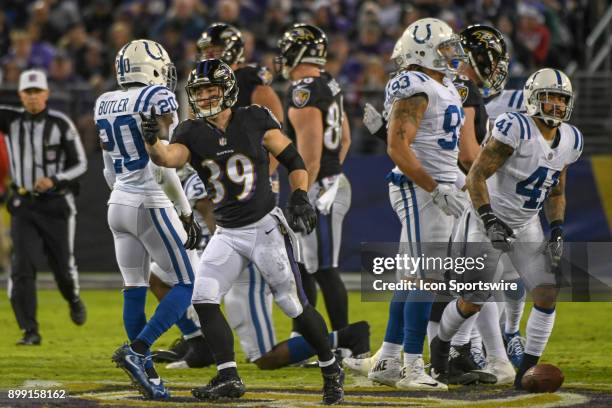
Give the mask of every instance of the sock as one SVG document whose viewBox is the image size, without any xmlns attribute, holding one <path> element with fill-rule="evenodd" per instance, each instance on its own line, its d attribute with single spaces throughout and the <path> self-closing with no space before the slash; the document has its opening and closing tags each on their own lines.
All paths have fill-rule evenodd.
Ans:
<svg viewBox="0 0 612 408">
<path fill-rule="evenodd" d="M 307 298 L 309 303 L 314 307 L 316 307 L 317 299 L 317 290 L 315 278 L 309 273 L 307 271 L 304 264 L 298 263 L 302 285 L 302 287 Z M 303 327 L 300 327 L 298 322 L 296 319 L 292 319 L 292 331 L 296 332 L 301 334 L 304 329 Z"/>
<path fill-rule="evenodd" d="M 181 317 L 176 323 L 176 324 L 180 330 L 186 340 L 187 339 L 193 337 L 201 333 L 200 329 L 193 320 L 189 318 L 186 311 Z"/>
<path fill-rule="evenodd" d="M 201 329 L 213 355 L 219 372 L 226 367 L 236 367 L 234 349 L 234 339 L 232 331 L 221 311 L 220 305 L 207 303 L 197 303 L 194 307 L 198 315 L 200 322 L 205 322 Z"/>
<path fill-rule="evenodd" d="M 456 346 L 462 346 L 470 342 L 473 327 L 474 327 L 476 319 L 479 313 L 475 313 L 475 314 L 469 317 L 460 327 L 456 334 L 452 337 L 451 341 L 451 345 Z"/>
<path fill-rule="evenodd" d="M 316 351 L 319 361 L 329 361 L 334 357 L 329 344 L 327 327 L 324 320 L 320 314 L 314 309 L 312 305 L 308 304 L 303 307 L 303 312 L 293 320 L 298 320 L 299 326 L 303 328 L 302 335 L 306 340 Z"/>
<path fill-rule="evenodd" d="M 190 304 L 193 289 L 192 285 L 177 284 L 172 288 L 160 302 L 154 314 L 138 336 L 138 338 L 151 345 L 165 332 L 181 318 Z"/>
<path fill-rule="evenodd" d="M 238 377 L 238 374 L 237 367 L 236 363 L 232 361 L 233 362 L 229 362 L 222 365 L 218 365 L 217 368 L 218 373 L 220 376 L 229 377 Z"/>
<path fill-rule="evenodd" d="M 534 305 L 529 316 L 527 324 L 527 339 L 524 353 L 540 357 L 543 353 L 553 328 L 556 313 L 554 308 L 550 309 L 545 309 Z"/>
<path fill-rule="evenodd" d="M 332 359 L 324 361 L 318 360 L 318 364 L 323 374 L 326 375 L 336 374 L 337 372 L 341 370 L 341 369 L 337 363 L 335 357 L 332 357 Z"/>
<path fill-rule="evenodd" d="M 520 389 L 522 386 L 521 381 L 523 376 L 528 369 L 536 365 L 541 357 L 535 356 L 525 352 L 522 359 L 521 364 L 517 372 L 515 379 L 515 387 Z"/>
<path fill-rule="evenodd" d="M 522 280 L 519 279 L 512 282 L 517 282 L 518 288 L 516 291 L 505 290 L 505 319 L 504 332 L 510 334 L 518 332 L 520 328 L 520 324 L 525 304 L 526 291 Z"/>
<path fill-rule="evenodd" d="M 418 358 L 422 358 L 422 354 L 416 354 L 404 353 L 404 367 L 408 367 L 412 365 Z"/>
<path fill-rule="evenodd" d="M 429 345 L 435 336 L 436 338 L 439 328 L 439 322 L 435 322 L 430 320 L 428 323 L 427 328 L 427 333 L 428 343 Z"/>
<path fill-rule="evenodd" d="M 404 333 L 404 319 L 403 317 L 404 303 L 403 299 L 407 296 L 405 292 L 396 291 L 390 304 L 389 305 L 389 312 L 384 341 L 387 342 L 402 345 Z"/>
<path fill-rule="evenodd" d="M 145 305 L 146 301 L 147 287 L 136 287 L 136 288 L 123 289 L 123 296 L 124 300 L 123 309 L 123 317 L 124 327 L 130 342 L 136 339 L 139 333 L 142 331 L 146 324 Z"/>
<path fill-rule="evenodd" d="M 441 319 L 437 336 L 438 336 L 441 341 L 449 342 L 462 325 L 470 316 L 464 316 L 459 309 L 456 298 L 446 306 Z"/>
<path fill-rule="evenodd" d="M 150 359 L 151 353 L 149 349 L 146 353 L 147 357 L 148 357 L 145 361 L 145 370 L 149 379 L 157 379 L 159 378 L 159 374 L 157 373 L 153 363 L 153 361 L 151 357 Z"/>
<path fill-rule="evenodd" d="M 384 341 L 382 345 L 379 356 L 379 360 L 393 358 L 400 358 L 402 349 L 402 344 L 397 344 Z"/>
<path fill-rule="evenodd" d="M 306 340 L 303 336 L 297 336 L 291 338 L 287 340 L 287 344 L 289 352 L 290 360 L 289 364 L 294 364 L 308 359 L 315 355 L 316 355 L 316 351 Z M 338 347 L 338 332 L 332 332 L 328 335 L 330 347 L 334 349 Z"/>
<path fill-rule="evenodd" d="M 476 320 L 476 326 L 482 337 L 487 356 L 492 356 L 501 359 L 507 359 L 506 350 L 503 343 L 499 322 L 499 318 L 497 310 L 497 304 L 491 301 L 484 303 Z"/>
<path fill-rule="evenodd" d="M 140 339 L 136 339 L 130 344 L 130 348 L 135 352 L 142 355 L 146 355 L 150 353 L 149 352 L 150 344 L 149 344 L 144 341 Z"/>
<path fill-rule="evenodd" d="M 474 324 L 472 328 L 472 330 L 470 340 L 470 349 L 475 351 L 478 353 L 483 354 L 482 345 L 482 339 L 481 335 L 476 326 L 476 324 Z"/>
<path fill-rule="evenodd" d="M 405 353 L 416 354 L 422 354 L 423 352 L 425 337 L 427 333 L 427 327 L 432 306 L 435 294 L 428 291 L 415 290 L 410 292 L 407 297 L 407 300 L 404 306 L 404 335 L 403 344 Z"/>
<path fill-rule="evenodd" d="M 339 330 L 348 326 L 348 296 L 346 288 L 341 278 L 337 268 L 321 269 L 313 275 L 316 280 L 322 293 L 332 330 Z"/>
</svg>

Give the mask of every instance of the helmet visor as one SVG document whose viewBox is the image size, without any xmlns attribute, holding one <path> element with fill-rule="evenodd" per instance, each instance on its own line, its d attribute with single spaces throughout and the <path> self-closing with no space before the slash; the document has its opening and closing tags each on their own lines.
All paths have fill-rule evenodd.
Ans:
<svg viewBox="0 0 612 408">
<path fill-rule="evenodd" d="M 467 56 L 464 51 L 461 43 L 460 36 L 455 35 L 450 39 L 443 42 L 437 47 L 437 51 L 443 62 L 444 67 L 449 71 L 454 72 L 458 69 L 462 61 L 467 61 Z"/>
<path fill-rule="evenodd" d="M 573 109 L 573 95 L 569 92 L 556 89 L 541 89 L 535 94 L 540 106 L 540 116 L 547 119 L 551 119 L 555 121 L 568 121 L 571 116 L 571 113 Z"/>
</svg>

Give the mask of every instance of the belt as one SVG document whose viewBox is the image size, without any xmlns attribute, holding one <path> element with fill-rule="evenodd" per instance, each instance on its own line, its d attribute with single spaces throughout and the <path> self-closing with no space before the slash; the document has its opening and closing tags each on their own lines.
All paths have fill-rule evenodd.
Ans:
<svg viewBox="0 0 612 408">
<path fill-rule="evenodd" d="M 11 185 L 11 189 L 20 197 L 33 199 L 38 198 L 43 198 L 63 196 L 65 195 L 65 192 L 52 191 L 48 191 L 43 193 L 35 192 L 31 192 L 23 187 L 19 187 L 15 185 Z"/>
</svg>

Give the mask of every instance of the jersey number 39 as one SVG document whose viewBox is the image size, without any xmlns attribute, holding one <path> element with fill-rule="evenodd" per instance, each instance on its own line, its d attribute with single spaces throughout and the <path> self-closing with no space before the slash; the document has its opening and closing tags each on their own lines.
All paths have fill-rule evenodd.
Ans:
<svg viewBox="0 0 612 408">
<path fill-rule="evenodd" d="M 242 154 L 235 154 L 228 159 L 226 165 L 225 174 L 231 182 L 243 187 L 235 197 L 236 200 L 241 201 L 247 200 L 254 191 L 255 181 L 255 175 L 254 171 L 255 167 L 250 159 L 246 156 Z M 215 204 L 220 203 L 225 198 L 227 193 L 223 183 L 220 181 L 223 177 L 221 168 L 214 160 L 206 160 L 201 164 L 210 170 L 210 176 L 207 181 L 213 187 L 214 191 L 209 193 L 211 201 Z"/>
</svg>

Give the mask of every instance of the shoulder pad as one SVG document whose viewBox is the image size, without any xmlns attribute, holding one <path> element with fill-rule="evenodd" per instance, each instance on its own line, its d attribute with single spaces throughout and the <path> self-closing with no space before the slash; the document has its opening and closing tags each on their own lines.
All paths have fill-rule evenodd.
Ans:
<svg viewBox="0 0 612 408">
<path fill-rule="evenodd" d="M 423 93 L 427 94 L 428 82 L 432 80 L 423 73 L 411 71 L 407 71 L 398 74 L 388 81 L 386 88 L 386 92 L 390 95 L 396 98 L 407 98 L 419 93 Z"/>
</svg>

